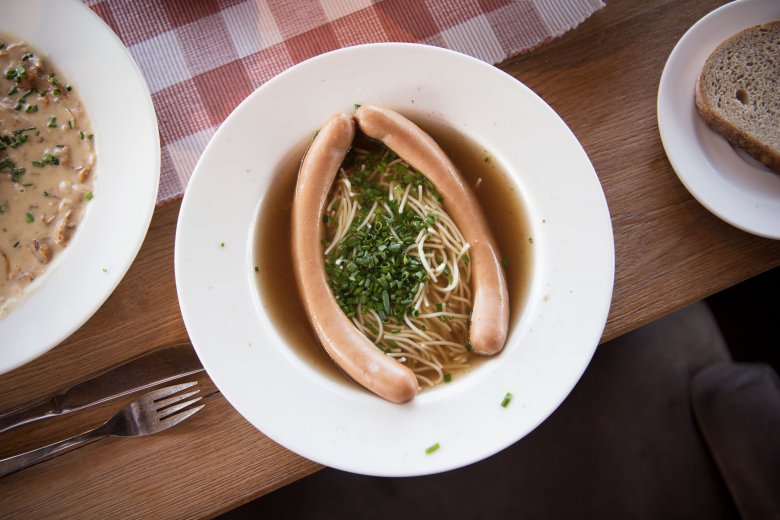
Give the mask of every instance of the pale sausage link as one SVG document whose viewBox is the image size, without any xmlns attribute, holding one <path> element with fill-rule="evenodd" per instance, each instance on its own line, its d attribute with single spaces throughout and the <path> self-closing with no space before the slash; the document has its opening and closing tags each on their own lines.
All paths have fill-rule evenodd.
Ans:
<svg viewBox="0 0 780 520">
<path fill-rule="evenodd" d="M 507 336 L 509 317 L 509 303 L 506 283 L 497 245 L 475 196 L 449 158 L 430 136 L 413 123 L 398 113 L 388 109 L 363 104 L 357 111 L 355 117 L 361 131 L 370 137 L 381 141 L 408 163 L 428 178 L 443 197 L 443 205 L 471 247 L 469 253 L 472 263 L 474 298 L 472 320 L 470 328 L 470 341 L 475 352 L 485 355 L 492 355 L 503 349 Z"/>
<path fill-rule="evenodd" d="M 294 265 L 298 288 L 308 317 L 320 341 L 332 359 L 353 379 L 376 394 L 394 403 L 409 402 L 416 394 L 419 387 L 415 376 L 411 370 L 385 354 L 354 326 L 339 306 L 327 282 L 321 241 L 324 226 L 322 216 L 328 193 L 354 137 L 355 127 L 352 117 L 346 114 L 335 114 L 320 129 L 303 160 L 298 177 L 292 212 L 292 240 Z"/>
</svg>

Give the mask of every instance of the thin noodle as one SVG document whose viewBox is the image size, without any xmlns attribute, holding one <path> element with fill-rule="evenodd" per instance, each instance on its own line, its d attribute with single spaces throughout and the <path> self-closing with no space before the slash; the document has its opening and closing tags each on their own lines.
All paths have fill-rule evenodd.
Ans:
<svg viewBox="0 0 780 520">
<path fill-rule="evenodd" d="M 401 320 L 389 317 L 384 320 L 376 310 L 357 305 L 352 321 L 362 333 L 390 356 L 412 369 L 421 386 L 432 386 L 445 380 L 445 375 L 468 368 L 472 354 L 466 349 L 472 301 L 470 260 L 467 255 L 470 247 L 434 193 L 421 183 L 414 184 L 407 181 L 405 175 L 395 175 L 395 168 L 411 168 L 399 158 L 374 172 L 361 171 L 362 178 L 377 184 L 386 194 L 381 200 L 376 200 L 360 222 L 356 221 L 358 212 L 363 215 L 359 200 L 361 188 L 350 180 L 350 171 L 342 169 L 331 191 L 326 209 L 326 256 L 338 254 L 335 264 L 336 268 L 343 268 L 357 253 L 357 245 L 351 251 L 336 249 L 355 232 L 374 225 L 383 213 L 383 225 L 398 242 L 402 242 L 391 220 L 397 215 L 414 215 L 427 222 L 404 252 L 410 257 L 418 259 L 428 279 L 419 284 Z M 365 157 L 369 152 L 354 150 L 358 157 Z M 433 224 L 427 219 L 433 215 Z"/>
</svg>

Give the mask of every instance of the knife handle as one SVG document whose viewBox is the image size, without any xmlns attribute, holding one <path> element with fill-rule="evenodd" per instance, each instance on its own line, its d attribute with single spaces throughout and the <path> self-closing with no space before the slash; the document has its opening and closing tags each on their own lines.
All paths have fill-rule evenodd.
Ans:
<svg viewBox="0 0 780 520">
<path fill-rule="evenodd" d="M 0 415 L 0 434 L 19 426 L 45 418 L 61 414 L 57 401 L 57 395 L 15 409 Z"/>
</svg>

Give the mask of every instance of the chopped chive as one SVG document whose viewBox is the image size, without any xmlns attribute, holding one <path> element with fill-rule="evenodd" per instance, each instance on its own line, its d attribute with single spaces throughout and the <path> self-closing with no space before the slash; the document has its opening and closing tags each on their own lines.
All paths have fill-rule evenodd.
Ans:
<svg viewBox="0 0 780 520">
<path fill-rule="evenodd" d="M 84 197 L 85 200 L 88 201 L 92 200 L 94 197 L 93 192 L 89 191 L 91 192 L 87 192 Z"/>
<path fill-rule="evenodd" d="M 509 263 L 509 259 L 508 258 L 504 258 L 502 261 L 502 264 L 505 268 L 508 267 Z"/>
<path fill-rule="evenodd" d="M 501 403 L 501 407 L 507 408 L 513 397 L 513 394 L 507 391 Z"/>
<path fill-rule="evenodd" d="M 28 212 L 26 213 L 25 214 L 25 219 L 27 223 L 31 223 L 34 222 L 34 216 L 32 213 Z"/>
<path fill-rule="evenodd" d="M 427 448 L 426 447 L 425 454 L 428 455 L 429 455 L 436 451 L 440 448 L 440 444 L 438 442 L 434 444 Z"/>
<path fill-rule="evenodd" d="M 225 242 L 221 242 L 220 245 L 221 248 L 224 248 L 225 246 Z"/>
<path fill-rule="evenodd" d="M 445 383 L 450 383 L 452 380 L 452 378 L 451 374 L 447 373 L 448 374 L 444 374 L 443 379 Z"/>
<path fill-rule="evenodd" d="M 466 350 L 470 352 L 473 352 L 473 347 L 470 343 L 466 343 L 465 346 Z"/>
<path fill-rule="evenodd" d="M 258 266 L 254 266 L 254 270 L 255 272 L 259 272 L 259 268 Z"/>
<path fill-rule="evenodd" d="M 5 213 L 6 209 L 5 205 L 1 204 L 0 205 L 0 214 Z"/>
<path fill-rule="evenodd" d="M 9 95 L 9 96 L 14 94 L 18 91 L 18 87 L 16 85 L 12 85 L 8 91 L 7 90 L 7 95 Z"/>
<path fill-rule="evenodd" d="M 55 128 L 56 126 L 56 117 L 54 116 L 50 116 L 49 121 L 48 119 L 47 127 L 51 128 Z"/>
<path fill-rule="evenodd" d="M 361 106 L 361 104 L 355 103 L 354 105 L 354 109 L 356 110 L 360 108 Z"/>
</svg>

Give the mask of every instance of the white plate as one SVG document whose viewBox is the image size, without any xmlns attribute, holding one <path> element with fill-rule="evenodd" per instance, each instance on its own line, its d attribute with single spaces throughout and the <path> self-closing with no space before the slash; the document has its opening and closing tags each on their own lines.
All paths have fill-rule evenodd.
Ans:
<svg viewBox="0 0 780 520">
<path fill-rule="evenodd" d="M 478 461 L 514 443 L 542 422 L 570 392 L 589 362 L 603 330 L 611 299 L 614 269 L 614 250 L 610 218 L 600 183 L 581 145 L 554 111 L 524 85 L 494 67 L 465 55 L 433 47 L 405 44 L 378 44 L 348 48 L 317 57 L 285 71 L 249 96 L 223 124 L 205 150 L 186 191 L 178 223 L 175 254 L 177 288 L 187 331 L 208 373 L 232 405 L 257 428 L 288 449 L 317 462 L 351 472 L 390 476 L 420 475 L 444 471 Z M 533 275 L 526 308 L 510 335 L 504 352 L 455 382 L 422 393 L 406 405 L 393 405 L 356 386 L 340 384 L 317 371 L 289 348 L 262 309 L 252 262 L 257 214 L 274 175 L 289 158 L 291 150 L 305 141 L 335 111 L 351 111 L 355 102 L 377 104 L 404 110 L 421 109 L 476 140 L 509 170 L 528 210 L 534 242 Z M 516 397 L 506 409 L 499 406 L 507 391 Z M 427 456 L 425 449 L 438 442 L 441 449 Z"/>
<path fill-rule="evenodd" d="M 668 59 L 660 81 L 657 106 L 659 130 L 667 156 L 681 181 L 695 198 L 711 212 L 737 228 L 764 237 L 780 239 L 780 177 L 743 152 L 735 150 L 721 135 L 710 129 L 697 113 L 694 100 L 695 83 L 707 58 L 725 39 L 748 27 L 780 18 L 780 3 L 776 0 L 739 0 L 723 6 L 706 15 L 689 29 L 674 48 Z"/>
<path fill-rule="evenodd" d="M 0 20 L 0 31 L 28 42 L 48 57 L 80 94 L 93 127 L 97 157 L 95 175 L 94 197 L 70 244 L 32 288 L 28 295 L 0 322 L 0 374 L 32 360 L 60 343 L 92 316 L 119 283 L 135 257 L 145 236 L 155 205 L 159 177 L 160 151 L 156 119 L 150 96 L 142 75 L 122 43 L 96 14 L 76 0 L 28 0 L 4 3 Z"/>
</svg>

